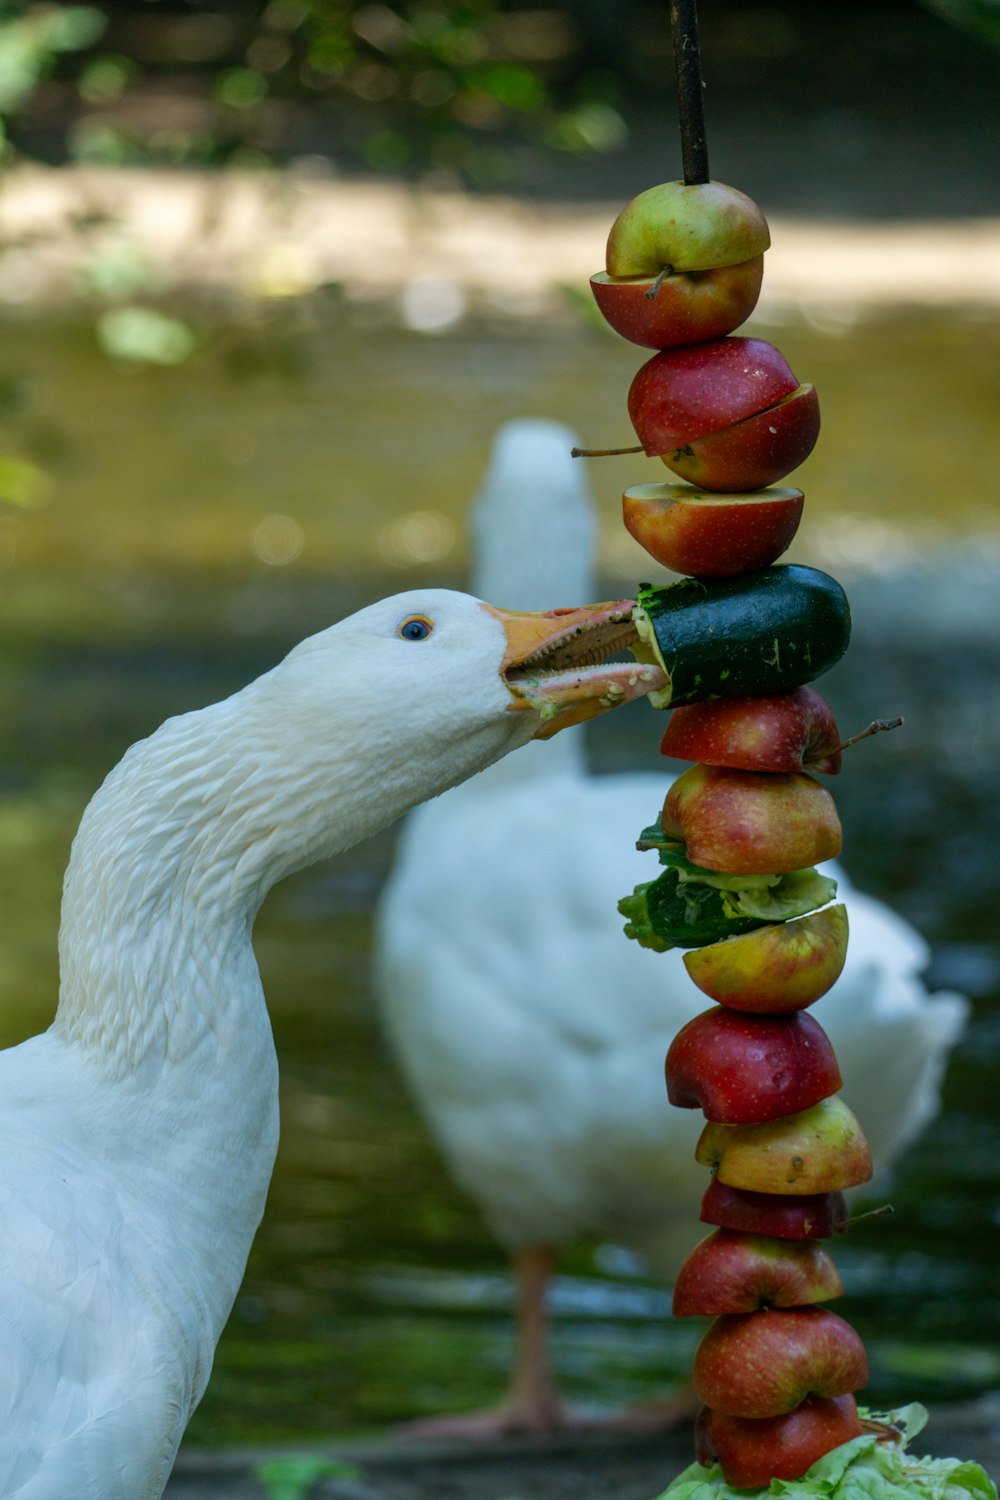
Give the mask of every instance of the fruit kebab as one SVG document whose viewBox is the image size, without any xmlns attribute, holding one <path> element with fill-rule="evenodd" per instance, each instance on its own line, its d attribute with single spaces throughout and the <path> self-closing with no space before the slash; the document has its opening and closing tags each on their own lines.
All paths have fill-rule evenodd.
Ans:
<svg viewBox="0 0 1000 1500">
<path fill-rule="evenodd" d="M 700 1217 L 715 1229 L 692 1250 L 675 1279 L 673 1314 L 713 1318 L 695 1354 L 696 1462 L 670 1485 L 663 1500 L 709 1500 L 782 1482 L 782 1493 L 836 1497 L 997 1495 L 981 1468 L 954 1460 L 916 1460 L 904 1448 L 927 1415 L 915 1405 L 882 1419 L 858 1410 L 854 1394 L 868 1382 L 867 1354 L 855 1329 L 827 1306 L 844 1288 L 824 1242 L 848 1228 L 844 1192 L 869 1180 L 873 1164 L 862 1126 L 839 1097 L 842 1080 L 831 1043 L 810 1010 L 836 982 L 845 963 L 849 923 L 834 881 L 815 867 L 840 854 L 842 831 L 832 797 L 816 776 L 838 773 L 844 744 L 829 706 L 810 684 L 838 660 L 850 639 L 850 612 L 840 584 L 817 569 L 776 563 L 794 536 L 803 509 L 802 491 L 778 484 L 809 455 L 819 432 L 818 396 L 766 341 L 732 335 L 756 305 L 770 235 L 763 213 L 746 195 L 709 179 L 694 0 L 673 0 L 671 14 L 680 106 L 684 180 L 648 188 L 626 205 L 610 230 L 605 271 L 591 278 L 596 303 L 617 333 L 656 352 L 637 372 L 628 394 L 628 410 L 642 449 L 689 483 L 637 484 L 622 497 L 626 528 L 656 560 L 686 577 L 667 587 L 640 586 L 635 616 L 643 646 L 636 654 L 660 667 L 668 682 L 649 702 L 672 711 L 660 749 L 692 764 L 669 788 L 659 817 L 639 837 L 639 848 L 657 852 L 662 872 L 620 900 L 628 936 L 657 951 L 683 947 L 688 975 L 713 1004 L 680 1030 L 666 1053 L 666 1090 L 674 1106 L 702 1109 L 706 1121 L 695 1156 L 711 1173 Z"/>
</svg>

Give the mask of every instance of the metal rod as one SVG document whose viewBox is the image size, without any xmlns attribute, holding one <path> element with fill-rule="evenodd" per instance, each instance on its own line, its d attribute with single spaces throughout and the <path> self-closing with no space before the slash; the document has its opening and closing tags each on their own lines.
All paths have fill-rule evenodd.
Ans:
<svg viewBox="0 0 1000 1500">
<path fill-rule="evenodd" d="M 696 0 L 671 0 L 670 7 L 671 30 L 678 95 L 678 106 L 684 182 L 689 186 L 709 182 L 709 168 L 704 118 L 702 76 Z"/>
</svg>

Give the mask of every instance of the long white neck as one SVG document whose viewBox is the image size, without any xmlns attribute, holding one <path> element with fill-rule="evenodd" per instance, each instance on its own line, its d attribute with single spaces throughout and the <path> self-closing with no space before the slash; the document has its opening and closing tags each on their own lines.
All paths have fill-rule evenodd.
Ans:
<svg viewBox="0 0 1000 1500">
<path fill-rule="evenodd" d="M 57 1088 L 70 1082 L 77 1148 L 136 1208 L 125 1216 L 142 1264 L 151 1234 L 160 1246 L 161 1297 L 176 1325 L 196 1320 L 195 1400 L 207 1377 L 213 1347 L 230 1310 L 263 1209 L 278 1141 L 278 1065 L 251 939 L 253 920 L 270 886 L 294 870 L 351 845 L 527 738 L 535 724 L 528 713 L 506 713 L 507 690 L 471 659 L 474 681 L 446 695 L 440 682 L 393 684 L 352 657 L 350 634 L 341 629 L 333 653 L 316 637 L 275 669 L 223 703 L 170 721 L 128 752 L 95 795 L 83 817 L 66 874 L 60 935 L 60 1000 L 44 1049 Z M 170 1268 L 174 1244 L 184 1268 L 183 1286 Z M 402 728 L 395 704 L 410 692 Z M 490 623 L 484 646 L 500 656 Z M 473 602 L 472 625 L 487 619 Z M 362 653 L 368 665 L 379 643 Z"/>
<path fill-rule="evenodd" d="M 279 830 L 268 823 L 267 804 L 237 722 L 242 695 L 207 710 L 170 721 L 151 738 L 133 747 L 98 791 L 86 811 L 74 844 L 64 885 L 60 948 L 61 997 L 54 1029 L 65 1039 L 96 1053 L 115 1076 L 148 1088 L 212 1039 L 223 1046 L 241 1036 L 244 1018 L 250 925 L 269 884 L 284 872 L 269 850 Z"/>
<path fill-rule="evenodd" d="M 476 771 L 532 733 L 528 714 L 499 714 L 491 698 L 477 718 L 459 698 L 434 714 L 443 727 L 441 747 L 418 735 L 414 744 L 378 706 L 386 694 L 376 681 L 366 701 L 358 688 L 351 712 L 314 724 L 309 694 L 288 695 L 288 679 L 310 667 L 308 658 L 292 658 L 233 697 L 199 712 L 172 719 L 126 754 L 87 807 L 72 851 L 64 887 L 60 950 L 61 991 L 54 1031 L 65 1041 L 90 1051 L 116 1077 L 147 1089 L 176 1071 L 183 1089 L 191 1089 L 187 1058 L 223 1051 L 238 1062 L 246 1051 L 248 1024 L 258 1012 L 267 1027 L 250 937 L 254 917 L 269 888 L 287 874 L 369 836 L 413 805 Z"/>
</svg>

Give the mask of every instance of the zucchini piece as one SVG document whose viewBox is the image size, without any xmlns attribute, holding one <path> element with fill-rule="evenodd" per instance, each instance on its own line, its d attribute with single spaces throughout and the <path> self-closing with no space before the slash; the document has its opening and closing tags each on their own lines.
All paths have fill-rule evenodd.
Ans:
<svg viewBox="0 0 1000 1500">
<path fill-rule="evenodd" d="M 636 886 L 633 892 L 618 902 L 619 913 L 626 918 L 625 935 L 638 941 L 640 945 L 661 952 L 674 947 L 699 947 L 767 925 L 767 920 L 735 914 L 721 891 L 705 885 L 682 884 L 677 868 L 667 868 L 653 881 Z"/>
<path fill-rule="evenodd" d="M 845 593 L 833 577 L 802 565 L 779 565 L 754 573 L 723 579 L 685 578 L 669 586 L 640 585 L 635 616 L 641 636 L 671 680 L 669 687 L 649 696 L 651 704 L 661 708 L 726 696 L 757 696 L 779 692 L 810 682 L 832 667 L 846 649 L 850 636 L 850 611 Z"/>
</svg>

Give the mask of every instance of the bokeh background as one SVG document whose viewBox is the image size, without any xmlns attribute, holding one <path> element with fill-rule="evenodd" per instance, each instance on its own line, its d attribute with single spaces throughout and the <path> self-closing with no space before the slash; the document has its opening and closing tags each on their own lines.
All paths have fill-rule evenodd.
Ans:
<svg viewBox="0 0 1000 1500">
<path fill-rule="evenodd" d="M 665 5 L 457 0 L 192 5 L 139 1 L 89 6 L 0 5 L 0 91 L 5 169 L 0 191 L 0 866 L 0 1041 L 11 1043 L 48 1023 L 54 1008 L 59 887 L 72 833 L 87 798 L 126 746 L 165 718 L 233 690 L 307 633 L 372 598 L 422 580 L 462 587 L 468 563 L 462 521 L 500 421 L 530 414 L 566 421 L 591 444 L 630 442 L 623 396 L 642 354 L 605 331 L 590 308 L 585 273 L 600 268 L 605 228 L 626 197 L 679 171 Z M 895 1219 L 859 1227 L 837 1256 L 852 1292 L 843 1306 L 873 1352 L 873 1395 L 962 1401 L 999 1388 L 1000 975 L 997 774 L 1000 767 L 1000 321 L 1000 8 L 990 0 L 756 4 L 702 0 L 712 174 L 754 195 L 772 220 L 775 244 L 753 332 L 774 339 L 822 395 L 825 431 L 800 475 L 808 511 L 789 558 L 828 568 L 848 585 L 857 618 L 855 647 L 823 686 L 843 725 L 903 712 L 907 728 L 859 752 L 838 787 L 850 874 L 913 923 L 934 948 L 928 983 L 969 993 L 975 1017 L 950 1066 L 940 1118 L 895 1174 Z M 259 918 L 257 945 L 281 1060 L 284 1139 L 268 1213 L 191 1442 L 318 1436 L 490 1400 L 501 1383 L 511 1340 L 503 1256 L 447 1177 L 380 1039 L 369 986 L 371 911 L 395 844 L 393 831 L 278 888 Z M 571 1395 L 604 1407 L 651 1394 L 688 1367 L 695 1333 L 667 1320 L 668 1294 L 610 1246 L 580 1246 L 567 1256 L 555 1295 L 557 1364 Z M 655 477 L 641 458 L 591 463 L 609 591 L 655 573 L 617 519 L 622 484 Z M 658 725 L 638 709 L 593 726 L 596 769 L 657 768 Z"/>
</svg>

